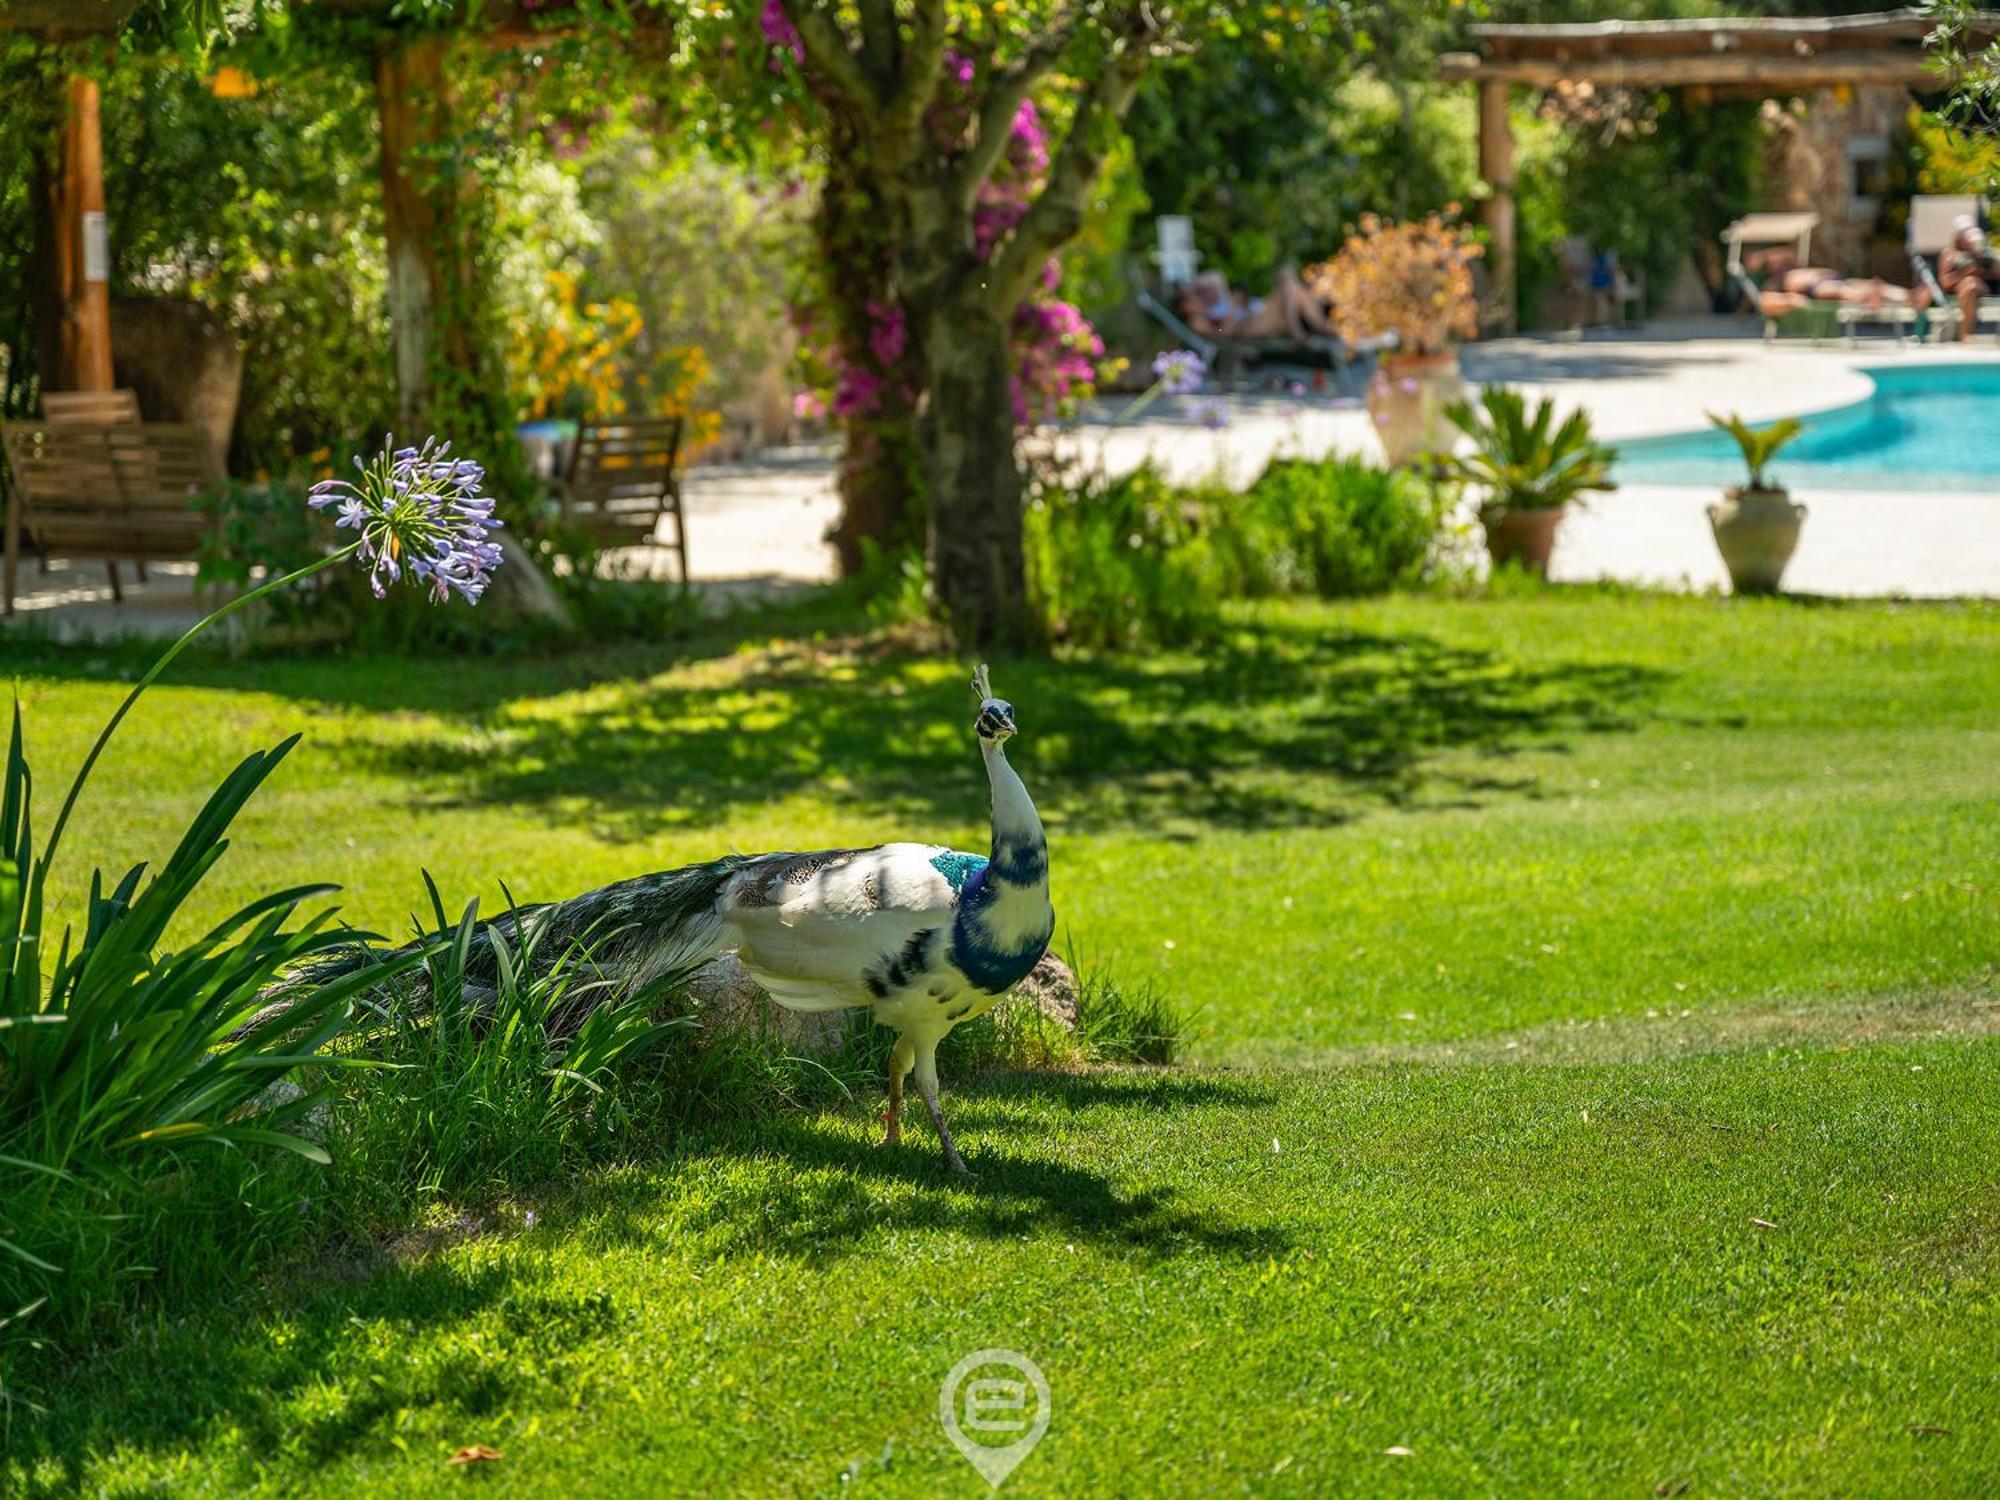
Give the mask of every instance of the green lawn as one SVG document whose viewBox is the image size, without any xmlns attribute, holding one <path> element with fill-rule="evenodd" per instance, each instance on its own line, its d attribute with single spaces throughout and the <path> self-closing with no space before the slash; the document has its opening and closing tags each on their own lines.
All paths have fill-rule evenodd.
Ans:
<svg viewBox="0 0 2000 1500">
<path fill-rule="evenodd" d="M 1995 1154 L 2000 1151 L 2000 993 L 1991 962 L 2000 831 L 2000 608 L 1686 600 L 1565 590 L 1483 601 L 1416 598 L 1250 614 L 1197 654 L 994 667 L 1024 729 L 1014 756 L 1051 825 L 1058 912 L 1078 949 L 1199 1009 L 1189 1068 L 945 1081 L 977 1181 L 949 1182 L 923 1129 L 896 1152 L 870 1149 L 872 1098 L 839 1112 L 750 1120 L 643 1161 L 476 1209 L 480 1233 L 320 1263 L 201 1308 L 172 1308 L 44 1394 L 55 1415 L 13 1424 L 11 1482 L 135 1493 L 427 1492 L 462 1443 L 504 1451 L 476 1477 L 509 1492 L 977 1493 L 985 1487 L 938 1429 L 937 1383 L 963 1353 L 1002 1344 L 1036 1358 L 1053 1386 L 1054 1424 L 1009 1491 L 1173 1493 L 1990 1493 L 2000 1473 Z M 161 853 L 196 799 L 245 748 L 305 727 L 309 740 L 247 813 L 208 912 L 283 880 L 336 877 L 357 922 L 397 923 L 428 866 L 448 892 L 546 897 L 717 852 L 919 837 L 983 847 L 983 794 L 961 667 L 802 627 L 782 636 L 514 663 L 335 660 L 198 665 L 149 698 L 99 773 L 68 846 L 110 864 Z M 123 655 L 13 654 L 45 785 L 115 701 Z"/>
</svg>

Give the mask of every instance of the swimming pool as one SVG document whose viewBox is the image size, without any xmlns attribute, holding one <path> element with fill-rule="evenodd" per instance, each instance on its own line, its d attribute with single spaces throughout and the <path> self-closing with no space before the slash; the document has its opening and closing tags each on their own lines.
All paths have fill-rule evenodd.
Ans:
<svg viewBox="0 0 2000 1500">
<path fill-rule="evenodd" d="M 1806 429 L 1771 465 L 1772 474 L 1790 489 L 1905 490 L 2000 490 L 2000 364 L 1864 368 L 1876 389 L 1868 399 L 1804 418 Z M 1707 430 L 1620 442 L 1615 473 L 1621 483 L 1719 487 L 1743 481 L 1742 459 L 1733 441 L 1717 430 Z"/>
</svg>

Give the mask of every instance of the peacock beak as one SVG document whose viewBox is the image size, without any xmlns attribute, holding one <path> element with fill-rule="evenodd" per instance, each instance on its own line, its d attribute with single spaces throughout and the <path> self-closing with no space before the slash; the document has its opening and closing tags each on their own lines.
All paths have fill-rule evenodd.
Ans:
<svg viewBox="0 0 2000 1500">
<path fill-rule="evenodd" d="M 1018 733 L 1011 705 L 1003 700 L 989 698 L 982 702 L 975 730 L 982 739 L 1002 741 Z"/>
</svg>

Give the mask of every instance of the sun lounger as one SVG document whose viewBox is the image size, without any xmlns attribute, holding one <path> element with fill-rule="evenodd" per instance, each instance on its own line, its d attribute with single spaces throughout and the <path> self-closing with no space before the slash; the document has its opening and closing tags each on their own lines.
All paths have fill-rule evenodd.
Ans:
<svg viewBox="0 0 2000 1500">
<path fill-rule="evenodd" d="M 1187 348 L 1200 355 L 1218 384 L 1229 387 L 1257 380 L 1309 381 L 1329 371 L 1344 394 L 1354 394 L 1364 388 L 1376 354 L 1393 344 L 1393 339 L 1367 340 L 1358 348 L 1333 335 L 1310 335 L 1303 337 L 1234 337 L 1200 335 L 1163 302 L 1141 288 L 1137 295 L 1140 306 Z"/>
</svg>

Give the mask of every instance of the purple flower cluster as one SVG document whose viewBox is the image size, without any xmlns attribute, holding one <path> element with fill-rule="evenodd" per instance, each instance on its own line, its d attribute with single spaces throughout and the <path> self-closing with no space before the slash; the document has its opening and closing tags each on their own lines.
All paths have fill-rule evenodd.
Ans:
<svg viewBox="0 0 2000 1500">
<path fill-rule="evenodd" d="M 1015 418 L 1018 425 L 1064 416 L 1093 388 L 1106 347 L 1094 327 L 1073 304 L 1044 297 L 1030 297 L 1016 309 L 1012 331 L 1016 368 L 1010 383 Z"/>
<path fill-rule="evenodd" d="M 774 53 L 789 53 L 794 63 L 803 63 L 805 56 L 803 41 L 780 0 L 767 0 L 760 15 L 760 25 L 764 38 Z M 781 71 L 784 64 L 774 54 L 770 64 L 773 71 Z"/>
<path fill-rule="evenodd" d="M 1151 367 L 1162 393 L 1175 396 L 1189 395 L 1201 391 L 1208 369 L 1199 354 L 1186 350 L 1174 350 L 1161 353 L 1154 358 Z"/>
<path fill-rule="evenodd" d="M 312 487 L 307 502 L 315 509 L 335 508 L 335 526 L 358 532 L 358 555 L 369 566 L 371 587 L 379 598 L 405 574 L 429 587 L 433 600 L 441 603 L 454 591 L 476 604 L 503 555 L 487 536 L 500 527 L 491 498 L 480 493 L 485 471 L 474 460 L 451 457 L 449 445 L 431 436 L 419 447 L 394 448 L 393 439 L 371 460 L 355 459 L 359 482 L 328 478 Z"/>
<path fill-rule="evenodd" d="M 1230 426 L 1230 415 L 1226 406 L 1220 401 L 1213 398 L 1205 398 L 1190 405 L 1189 414 L 1203 426 L 1212 430 L 1219 430 Z"/>
</svg>

